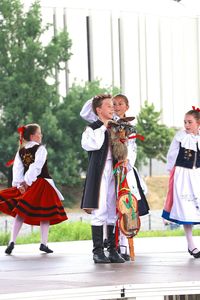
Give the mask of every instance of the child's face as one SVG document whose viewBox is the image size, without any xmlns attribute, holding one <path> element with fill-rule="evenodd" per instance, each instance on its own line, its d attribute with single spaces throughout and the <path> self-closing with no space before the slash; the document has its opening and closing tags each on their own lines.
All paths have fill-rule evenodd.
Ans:
<svg viewBox="0 0 200 300">
<path fill-rule="evenodd" d="M 199 129 L 199 125 L 200 125 L 198 120 L 196 118 L 195 119 L 193 115 L 186 114 L 184 120 L 184 126 L 186 130 L 187 133 L 190 133 L 197 134 Z"/>
<path fill-rule="evenodd" d="M 113 102 L 111 98 L 105 98 L 102 102 L 102 104 L 100 108 L 99 106 L 96 110 L 98 115 L 101 120 L 111 120 L 113 116 L 114 110 L 113 106 Z"/>
<path fill-rule="evenodd" d="M 36 132 L 30 136 L 30 140 L 38 143 L 41 143 L 42 139 L 42 135 L 41 130 L 40 128 L 37 128 Z"/>
<path fill-rule="evenodd" d="M 124 99 L 122 98 L 113 98 L 114 111 L 117 116 L 121 118 L 122 118 L 126 115 L 125 114 L 129 107 L 126 103 Z"/>
</svg>

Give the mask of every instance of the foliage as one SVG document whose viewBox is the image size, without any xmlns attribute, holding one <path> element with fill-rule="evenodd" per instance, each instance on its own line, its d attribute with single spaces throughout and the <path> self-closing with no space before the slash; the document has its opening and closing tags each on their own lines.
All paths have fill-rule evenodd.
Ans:
<svg viewBox="0 0 200 300">
<path fill-rule="evenodd" d="M 5 162 L 12 158 L 17 149 L 17 143 L 18 137 L 15 129 L 20 125 L 35 122 L 45 126 L 49 136 L 54 136 L 54 143 L 55 145 L 60 134 L 56 118 L 54 116 L 54 110 L 60 101 L 55 80 L 50 84 L 47 80 L 54 77 L 55 70 L 61 70 L 63 62 L 67 62 L 71 55 L 70 50 L 71 42 L 66 31 L 61 32 L 52 38 L 45 47 L 41 42 L 43 34 L 53 25 L 48 24 L 44 27 L 42 26 L 41 9 L 38 1 L 35 1 L 26 13 L 19 0 L 2 0 L 0 3 L 0 104 L 1 117 L 0 124 L 0 167 L 2 172 L 7 175 L 9 171 L 5 166 Z M 50 149 L 50 152 L 54 150 Z"/>
<path fill-rule="evenodd" d="M 75 222 L 71 222 L 67 221 L 50 227 L 48 241 L 51 242 L 75 241 L 80 240 L 91 240 L 91 225 L 88 223 L 79 221 Z M 28 234 L 20 235 L 17 239 L 17 244 L 39 243 L 40 241 L 40 231 L 38 226 L 38 230 L 34 230 L 34 232 Z M 9 235 L 10 234 L 6 233 L 5 234 L 1 233 L 0 236 L 0 244 L 3 245 L 7 245 L 9 241 Z"/>
<path fill-rule="evenodd" d="M 145 141 L 138 141 L 138 146 L 142 148 L 142 152 L 150 161 L 154 158 L 166 162 L 166 155 L 170 144 L 175 132 L 173 128 L 169 128 L 165 125 L 160 123 L 161 111 L 155 111 L 155 108 L 153 104 L 148 104 L 146 100 L 144 107 L 141 110 L 137 118 L 137 129 L 138 133 L 139 133 L 145 137 Z M 150 174 L 151 176 L 151 169 Z"/>
<path fill-rule="evenodd" d="M 50 227 L 48 242 L 59 242 L 83 240 L 91 240 L 91 224 L 84 222 L 77 221 L 79 222 L 65 222 Z M 173 230 L 161 230 L 153 231 L 155 230 L 145 231 L 140 231 L 135 238 L 155 237 L 184 236 L 184 230 L 180 228 Z M 17 239 L 17 244 L 23 244 L 40 243 L 40 231 L 38 230 L 28 234 L 19 236 Z M 7 245 L 9 241 L 9 233 L 0 233 L 0 245 Z M 200 233 L 200 229 L 193 229 L 193 235 L 198 237 Z"/>
<path fill-rule="evenodd" d="M 42 25 L 41 12 L 41 8 L 37 0 L 31 6 L 27 12 L 19 0 L 1 0 L 0 5 L 0 109 L 1 114 L 0 125 L 0 169 L 3 174 L 11 180 L 12 169 L 5 166 L 6 161 L 13 159 L 18 147 L 18 140 L 17 127 L 29 123 L 40 123 L 43 135 L 43 143 L 46 144 L 48 152 L 48 164 L 50 173 L 58 185 L 67 197 L 69 202 L 73 202 L 73 194 L 69 187 L 73 187 L 83 183 L 80 175 L 86 171 L 87 163 L 87 153 L 82 150 L 80 143 L 82 133 L 86 124 L 79 116 L 80 111 L 85 101 L 97 94 L 102 93 L 117 93 L 118 89 L 109 87 L 101 87 L 100 80 L 78 84 L 75 82 L 69 90 L 67 95 L 63 100 L 58 93 L 57 83 L 54 79 L 57 71 L 61 70 L 65 62 L 69 60 L 71 55 L 70 51 L 71 43 L 68 34 L 65 30 L 59 33 L 50 40 L 48 44 L 44 46 L 42 42 L 45 33 L 51 28 L 52 24 Z M 67 203 L 68 208 L 71 203 Z"/>
</svg>

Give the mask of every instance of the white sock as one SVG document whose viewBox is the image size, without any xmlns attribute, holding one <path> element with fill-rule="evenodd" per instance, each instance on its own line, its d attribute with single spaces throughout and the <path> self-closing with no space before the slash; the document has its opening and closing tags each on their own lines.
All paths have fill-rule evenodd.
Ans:
<svg viewBox="0 0 200 300">
<path fill-rule="evenodd" d="M 41 238 L 41 243 L 45 245 L 46 245 L 48 240 L 49 226 L 49 221 L 42 221 L 40 222 Z"/>
<path fill-rule="evenodd" d="M 120 231 L 119 233 L 119 237 L 120 253 L 123 254 L 129 254 L 129 246 L 127 237 Z"/>
<path fill-rule="evenodd" d="M 10 242 L 14 242 L 15 244 L 16 239 L 21 228 L 23 223 L 24 219 L 17 215 L 16 216 L 14 220 L 14 223 L 12 229 Z"/>
</svg>

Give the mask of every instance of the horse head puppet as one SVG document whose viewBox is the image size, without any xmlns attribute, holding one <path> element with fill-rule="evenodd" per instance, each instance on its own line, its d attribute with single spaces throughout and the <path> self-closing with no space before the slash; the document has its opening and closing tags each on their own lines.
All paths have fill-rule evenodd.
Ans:
<svg viewBox="0 0 200 300">
<path fill-rule="evenodd" d="M 127 143 L 130 135 L 134 134 L 132 133 L 137 133 L 135 127 L 129 122 L 135 119 L 135 117 L 127 117 L 119 119 L 116 121 L 113 120 L 108 122 L 108 129 L 110 137 L 112 152 L 113 156 L 118 162 L 126 160 L 128 152 L 127 147 Z"/>
</svg>

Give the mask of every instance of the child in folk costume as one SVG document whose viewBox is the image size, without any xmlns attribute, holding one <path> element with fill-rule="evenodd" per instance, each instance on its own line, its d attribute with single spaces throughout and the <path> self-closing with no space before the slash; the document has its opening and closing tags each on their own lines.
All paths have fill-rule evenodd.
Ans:
<svg viewBox="0 0 200 300">
<path fill-rule="evenodd" d="M 149 208 L 145 195 L 147 192 L 147 187 L 145 183 L 139 174 L 135 166 L 136 157 L 137 153 L 137 147 L 135 139 L 130 139 L 128 146 L 128 159 L 129 163 L 130 175 L 128 172 L 128 179 L 131 190 L 137 199 L 142 201 L 138 201 L 140 216 L 148 214 Z M 117 120 L 126 116 L 126 113 L 129 108 L 129 103 L 128 99 L 125 95 L 119 94 L 112 98 L 113 100 L 114 109 L 113 120 Z M 98 118 L 94 112 L 92 108 L 92 100 L 94 99 L 89 99 L 84 105 L 79 115 L 85 120 L 89 122 L 95 122 Z M 134 171 L 134 177 L 132 175 Z"/>
<path fill-rule="evenodd" d="M 128 183 L 131 191 L 137 199 L 138 203 L 139 215 L 142 216 L 148 214 L 149 208 L 145 195 L 147 191 L 147 188 L 145 183 L 139 175 L 137 170 L 134 166 L 136 158 L 136 151 L 137 147 L 136 146 L 135 139 L 131 139 L 128 143 L 128 167 L 129 173 L 128 171 L 127 177 Z M 126 116 L 126 112 L 129 108 L 129 102 L 126 96 L 121 94 L 118 94 L 111 99 L 113 99 L 114 109 L 113 120 L 117 120 Z M 86 121 L 91 122 L 97 120 L 97 117 L 94 112 L 92 108 L 92 99 L 89 99 L 84 105 L 79 115 Z M 129 260 L 130 258 L 129 254 L 127 253 L 129 248 L 128 247 L 128 241 L 124 234 L 120 233 L 119 238 L 120 238 L 119 243 L 121 246 L 119 250 L 121 255 L 125 260 Z M 108 241 L 105 241 L 106 246 Z"/>
<path fill-rule="evenodd" d="M 115 235 L 116 211 L 116 201 L 115 178 L 113 172 L 113 159 L 110 147 L 107 126 L 110 119 L 111 121 L 113 114 L 113 103 L 110 95 L 99 95 L 94 97 L 91 103 L 94 112 L 98 118 L 96 121 L 87 126 L 86 130 L 83 133 L 81 142 L 83 149 L 87 151 L 89 156 L 89 161 L 86 178 L 83 194 L 81 206 L 86 212 L 91 213 L 91 222 L 93 246 L 93 259 L 95 263 L 123 263 L 126 261 L 116 252 Z M 108 243 L 107 251 L 108 249 L 109 256 L 107 257 L 104 252 L 103 237 L 103 225 L 107 223 Z"/>
<path fill-rule="evenodd" d="M 15 217 L 9 244 L 4 253 L 10 254 L 14 248 L 15 242 L 22 225 L 24 223 L 32 225 L 40 225 L 41 231 L 41 239 L 40 250 L 49 253 L 53 252 L 47 245 L 49 225 L 56 224 L 68 219 L 61 201 L 63 197 L 56 187 L 48 171 L 47 162 L 47 151 L 44 145 L 41 144 L 42 136 L 41 130 L 39 124 L 29 124 L 18 129 L 21 136 L 19 149 L 15 157 L 13 167 L 13 175 L 12 188 L 10 188 L 0 191 L 0 211 L 11 216 Z"/>
<path fill-rule="evenodd" d="M 196 246 L 192 234 L 192 226 L 196 224 L 200 224 L 200 137 L 199 133 L 200 119 L 200 110 L 193 107 L 193 110 L 188 111 L 185 115 L 184 120 L 184 125 L 185 129 L 177 132 L 169 148 L 167 156 L 167 168 L 170 173 L 169 188 L 167 197 L 162 215 L 164 219 L 183 225 L 187 241 L 188 251 L 194 258 L 200 258 L 200 252 Z"/>
</svg>

